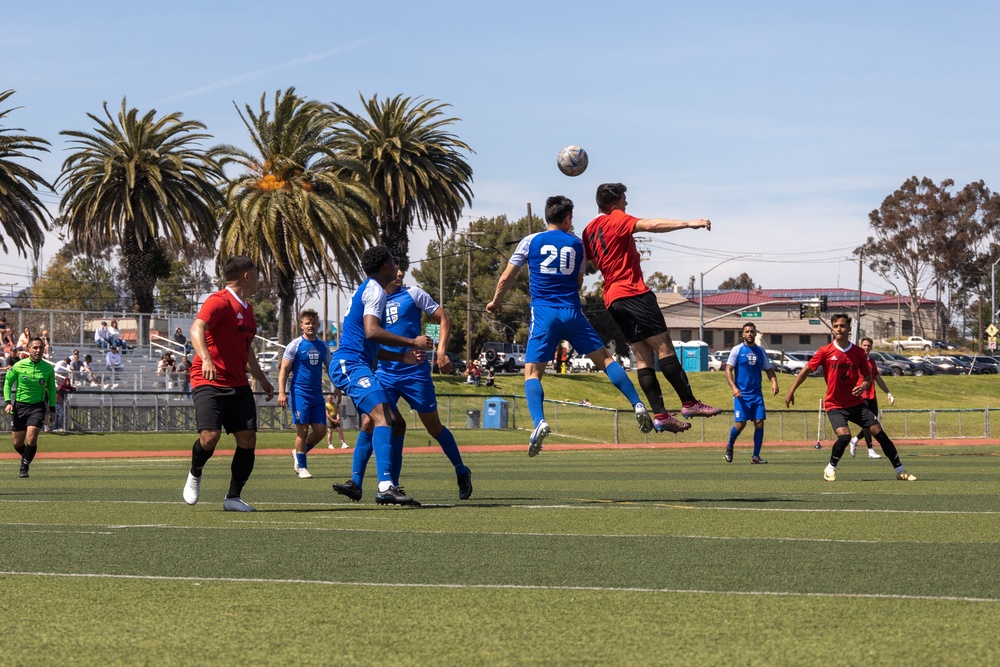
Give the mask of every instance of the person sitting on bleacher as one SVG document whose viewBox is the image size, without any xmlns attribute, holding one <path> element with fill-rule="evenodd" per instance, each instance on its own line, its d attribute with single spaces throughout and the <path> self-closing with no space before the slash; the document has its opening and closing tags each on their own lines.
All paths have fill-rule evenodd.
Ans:
<svg viewBox="0 0 1000 667">
<path fill-rule="evenodd" d="M 102 321 L 100 326 L 95 331 L 94 341 L 101 350 L 105 350 L 110 347 L 109 335 L 110 335 L 107 323 L 106 321 Z"/>
<path fill-rule="evenodd" d="M 113 388 L 117 386 L 116 372 L 122 370 L 121 357 L 117 346 L 112 346 L 106 355 L 106 368 L 111 374 L 111 384 L 105 384 L 105 388 Z"/>
<path fill-rule="evenodd" d="M 164 376 L 166 388 L 172 388 L 175 371 L 175 363 L 173 355 L 168 352 L 164 352 L 157 366 L 157 374 Z"/>
<path fill-rule="evenodd" d="M 124 341 L 116 319 L 112 319 L 108 328 L 109 335 L 108 340 L 109 344 L 113 346 L 117 346 L 121 351 L 122 354 L 126 354 L 128 347 Z"/>
<path fill-rule="evenodd" d="M 95 386 L 99 385 L 98 379 L 92 367 L 93 360 L 91 355 L 87 354 L 84 358 L 79 376 L 79 379 L 83 381 L 89 381 L 91 386 Z"/>
</svg>

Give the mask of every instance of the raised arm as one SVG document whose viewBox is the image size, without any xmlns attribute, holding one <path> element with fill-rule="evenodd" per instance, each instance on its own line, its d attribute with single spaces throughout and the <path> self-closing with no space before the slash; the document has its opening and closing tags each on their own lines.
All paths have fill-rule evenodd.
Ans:
<svg viewBox="0 0 1000 667">
<path fill-rule="evenodd" d="M 709 231 L 711 230 L 711 221 L 706 219 L 695 219 L 686 221 L 666 219 L 641 219 L 636 222 L 634 230 L 636 232 L 663 233 L 675 231 L 681 229 L 695 229 L 704 228 Z"/>
</svg>

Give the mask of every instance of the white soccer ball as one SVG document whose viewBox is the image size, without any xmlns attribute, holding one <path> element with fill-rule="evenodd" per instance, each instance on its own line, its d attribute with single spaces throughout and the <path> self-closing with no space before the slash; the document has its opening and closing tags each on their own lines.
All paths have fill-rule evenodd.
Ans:
<svg viewBox="0 0 1000 667">
<path fill-rule="evenodd" d="M 587 169 L 589 163 L 589 159 L 586 151 L 581 147 L 574 145 L 570 145 L 563 148 L 559 153 L 557 157 L 557 166 L 563 174 L 573 177 L 580 175 Z"/>
</svg>

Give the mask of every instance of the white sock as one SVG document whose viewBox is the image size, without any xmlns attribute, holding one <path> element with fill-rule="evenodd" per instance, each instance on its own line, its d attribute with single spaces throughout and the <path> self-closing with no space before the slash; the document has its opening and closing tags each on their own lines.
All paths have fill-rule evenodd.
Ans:
<svg viewBox="0 0 1000 667">
<path fill-rule="evenodd" d="M 384 492 L 393 486 L 391 480 L 387 480 L 385 481 L 380 481 L 378 485 L 378 492 Z"/>
</svg>

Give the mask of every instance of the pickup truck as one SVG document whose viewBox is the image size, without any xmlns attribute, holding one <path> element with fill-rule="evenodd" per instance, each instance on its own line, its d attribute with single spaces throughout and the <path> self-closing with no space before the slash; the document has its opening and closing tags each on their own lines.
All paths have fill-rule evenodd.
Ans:
<svg viewBox="0 0 1000 667">
<path fill-rule="evenodd" d="M 911 336 L 894 341 L 893 345 L 896 350 L 931 350 L 934 346 L 934 341 L 918 336 Z"/>
</svg>

